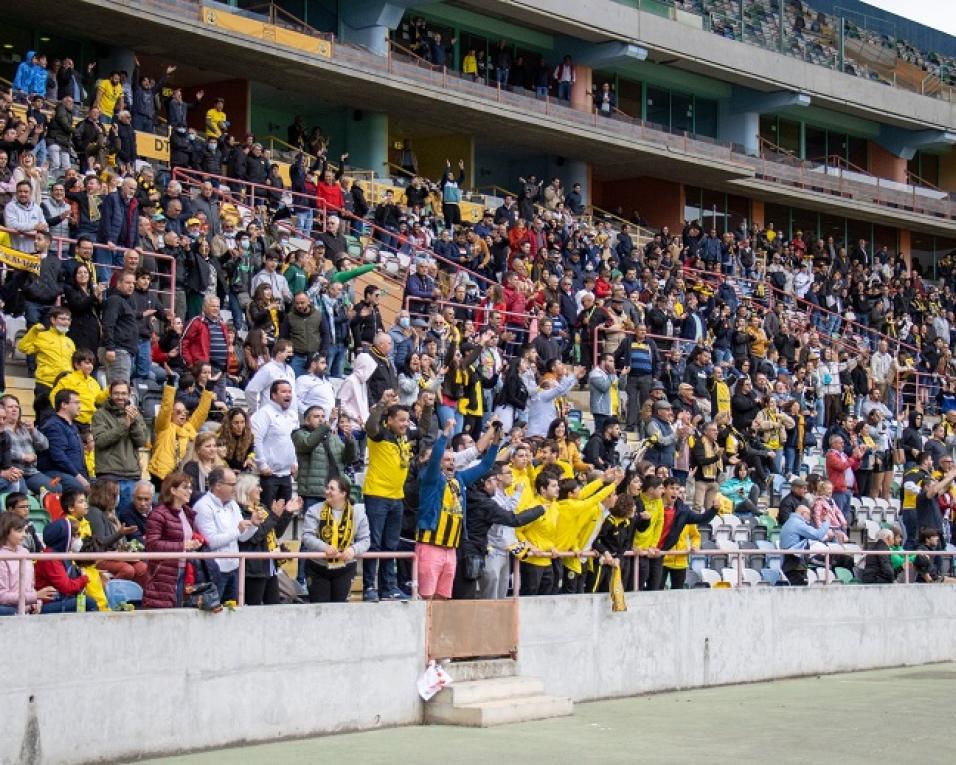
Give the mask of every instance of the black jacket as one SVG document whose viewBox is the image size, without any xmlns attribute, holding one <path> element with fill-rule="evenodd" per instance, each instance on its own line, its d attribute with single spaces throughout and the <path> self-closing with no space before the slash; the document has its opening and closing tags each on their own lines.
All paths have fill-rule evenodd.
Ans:
<svg viewBox="0 0 956 765">
<path fill-rule="evenodd" d="M 105 303 L 103 311 L 102 334 L 102 345 L 107 350 L 125 350 L 135 357 L 138 348 L 139 332 L 137 317 L 130 298 L 117 292 L 113 292 Z"/>
<path fill-rule="evenodd" d="M 239 542 L 239 550 L 243 552 L 268 552 L 267 539 L 270 531 L 274 530 L 277 538 L 281 538 L 292 519 L 293 514 L 288 512 L 283 513 L 280 518 L 269 510 L 267 518 L 258 526 L 255 534 L 247 540 Z M 270 576 L 271 567 L 269 559 L 246 560 L 246 576 L 254 578 L 266 578 Z M 249 520 L 252 516 L 252 512 L 247 508 L 242 507 L 241 511 L 244 519 Z"/>
<path fill-rule="evenodd" d="M 876 584 L 893 583 L 896 577 L 889 555 L 867 555 L 865 558 L 864 569 L 860 579 L 867 584 Z M 876 541 L 870 546 L 870 550 L 886 552 L 890 549 L 883 539 Z"/>
<path fill-rule="evenodd" d="M 781 499 L 778 510 L 777 523 L 782 526 L 798 506 L 807 504 L 807 500 L 806 496 L 802 497 L 798 497 L 791 492 Z"/>
<path fill-rule="evenodd" d="M 485 555 L 487 551 L 489 529 L 496 524 L 513 527 L 523 526 L 536 520 L 545 513 L 544 506 L 538 505 L 516 513 L 505 510 L 498 505 L 493 498 L 480 489 L 474 488 L 468 493 L 465 526 L 466 532 L 459 547 L 460 555 Z"/>
<path fill-rule="evenodd" d="M 618 440 L 607 441 L 600 433 L 595 433 L 590 438 L 585 447 L 583 455 L 583 460 L 593 465 L 598 469 L 603 470 L 620 464 L 620 458 L 615 447 Z"/>
<path fill-rule="evenodd" d="M 393 364 L 389 359 L 382 356 L 373 348 L 368 351 L 376 363 L 376 368 L 367 382 L 368 395 L 370 403 L 380 401 L 385 390 L 398 391 L 398 376 Z"/>
</svg>

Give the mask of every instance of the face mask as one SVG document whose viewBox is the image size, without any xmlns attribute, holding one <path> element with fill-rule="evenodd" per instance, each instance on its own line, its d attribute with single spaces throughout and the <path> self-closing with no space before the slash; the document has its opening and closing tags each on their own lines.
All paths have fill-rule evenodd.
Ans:
<svg viewBox="0 0 956 765">
<path fill-rule="evenodd" d="M 249 240 L 247 239 L 243 239 L 240 243 L 240 247 L 245 250 L 249 250 L 251 245 Z"/>
<path fill-rule="evenodd" d="M 200 232 L 194 231 L 189 231 L 188 230 L 187 235 L 190 239 L 198 239 L 200 235 Z"/>
<path fill-rule="evenodd" d="M 207 144 L 209 151 L 213 151 L 217 148 L 217 144 L 213 142 L 211 142 Z"/>
<path fill-rule="evenodd" d="M 195 135 L 197 134 L 190 133 L 189 136 L 189 140 L 191 141 L 195 141 L 197 136 Z"/>
<path fill-rule="evenodd" d="M 186 128 L 176 128 L 176 132 L 180 134 L 182 134 L 186 133 Z"/>
<path fill-rule="evenodd" d="M 57 331 L 61 333 L 61 334 L 65 334 L 69 331 L 69 327 L 63 327 L 58 325 L 54 325 Z"/>
<path fill-rule="evenodd" d="M 72 552 L 80 552 L 83 544 L 81 538 L 76 538 L 71 541 L 70 547 Z"/>
<path fill-rule="evenodd" d="M 399 325 L 403 328 L 409 328 L 410 326 L 410 318 L 404 317 L 403 317 L 399 319 Z"/>
</svg>

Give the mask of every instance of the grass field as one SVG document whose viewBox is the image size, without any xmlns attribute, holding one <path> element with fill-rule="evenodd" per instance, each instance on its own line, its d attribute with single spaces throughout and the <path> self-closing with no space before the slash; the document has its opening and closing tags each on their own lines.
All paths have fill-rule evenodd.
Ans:
<svg viewBox="0 0 956 765">
<path fill-rule="evenodd" d="M 952 739 L 953 695 L 956 690 L 956 664 L 939 664 L 669 693 L 576 705 L 574 717 L 482 729 L 432 726 L 397 728 L 216 751 L 148 761 L 156 765 L 215 765 L 227 763 L 289 765 L 350 761 L 371 765 L 402 765 L 413 762 L 464 765 L 520 763 L 524 765 L 580 763 L 770 763 L 774 765 L 818 763 L 860 764 L 918 762 L 924 765 L 956 762 Z"/>
</svg>

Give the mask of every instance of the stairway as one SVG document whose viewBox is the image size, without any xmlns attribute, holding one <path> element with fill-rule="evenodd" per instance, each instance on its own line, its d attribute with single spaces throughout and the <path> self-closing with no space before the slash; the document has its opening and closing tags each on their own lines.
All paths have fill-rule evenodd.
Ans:
<svg viewBox="0 0 956 765">
<path fill-rule="evenodd" d="M 509 659 L 461 662 L 444 665 L 454 682 L 426 704 L 425 717 L 427 723 L 473 727 L 482 727 L 567 716 L 573 713 L 573 702 L 568 698 L 545 695 L 541 680 L 517 675 L 515 662 Z"/>
</svg>

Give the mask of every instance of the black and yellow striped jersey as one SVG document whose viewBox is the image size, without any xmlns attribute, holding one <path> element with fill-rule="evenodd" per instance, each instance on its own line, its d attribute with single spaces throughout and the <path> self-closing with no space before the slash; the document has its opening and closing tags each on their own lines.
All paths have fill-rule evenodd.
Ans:
<svg viewBox="0 0 956 765">
<path fill-rule="evenodd" d="M 450 548 L 458 548 L 461 539 L 463 519 L 463 510 L 460 485 L 457 479 L 449 479 L 445 488 L 437 525 L 434 530 L 424 529 L 419 529 L 416 538 L 420 543 Z"/>
</svg>

